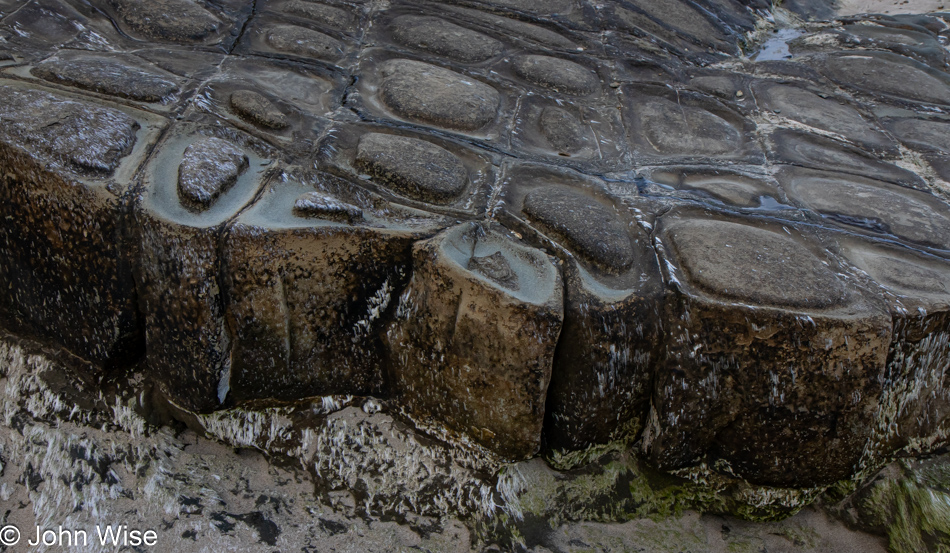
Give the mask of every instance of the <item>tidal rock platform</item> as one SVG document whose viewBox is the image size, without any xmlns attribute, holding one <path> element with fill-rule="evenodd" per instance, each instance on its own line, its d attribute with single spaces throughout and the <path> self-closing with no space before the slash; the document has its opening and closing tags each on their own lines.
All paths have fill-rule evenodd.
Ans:
<svg viewBox="0 0 950 553">
<path fill-rule="evenodd" d="M 340 455 L 354 428 L 374 429 L 372 461 L 355 453 L 344 462 L 397 480 L 398 448 L 371 418 L 381 412 L 431 458 L 419 467 L 417 492 L 369 491 L 363 476 L 325 481 L 325 494 L 360 486 L 363 513 L 475 516 L 527 492 L 509 468 L 542 462 L 550 471 L 607 470 L 616 459 L 723 494 L 703 506 L 761 519 L 791 513 L 834 487 L 867 478 L 896 458 L 928 456 L 950 443 L 950 14 L 836 16 L 805 0 L 778 7 L 762 0 L 569 0 L 333 1 L 287 0 L 8 0 L 0 6 L 0 320 L 11 341 L 54 360 L 78 381 L 75 401 L 127 401 L 146 422 L 217 434 L 267 419 L 277 436 L 241 438 L 266 454 L 324 461 Z M 595 516 L 615 519 L 638 508 L 628 491 Z M 478 477 L 508 484 L 484 491 Z"/>
</svg>

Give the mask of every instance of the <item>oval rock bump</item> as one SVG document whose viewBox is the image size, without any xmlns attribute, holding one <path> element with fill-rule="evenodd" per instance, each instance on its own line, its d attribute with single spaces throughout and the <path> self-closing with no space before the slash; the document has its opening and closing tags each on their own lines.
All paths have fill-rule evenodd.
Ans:
<svg viewBox="0 0 950 553">
<path fill-rule="evenodd" d="M 423 123 L 460 131 L 477 131 L 495 120 L 501 101 L 500 96 L 496 89 L 482 82 L 444 68 L 417 61 L 398 59 L 386 62 L 380 69 L 384 79 L 380 88 L 380 96 L 383 103 L 398 116 Z"/>
<path fill-rule="evenodd" d="M 350 13 L 343 9 L 315 2 L 295 0 L 286 5 L 286 11 L 291 14 L 295 15 L 319 22 L 331 27 L 342 30 L 350 28 L 354 22 L 354 18 Z"/>
<path fill-rule="evenodd" d="M 361 137 L 358 145 L 355 163 L 357 168 L 367 173 L 377 182 L 408 198 L 438 204 L 447 204 L 458 198 L 467 187 L 469 180 L 466 168 L 455 154 L 433 143 L 418 139 L 380 133 L 369 133 Z"/>
<path fill-rule="evenodd" d="M 68 59 L 56 58 L 47 60 L 39 64 L 31 70 L 31 74 L 48 81 L 60 83 L 108 95 L 146 102 L 160 102 L 178 92 L 178 84 L 169 76 L 163 76 L 157 71 L 150 71 L 136 67 L 124 59 L 97 55 L 72 56 Z"/>
<path fill-rule="evenodd" d="M 611 272 L 621 272 L 630 268 L 635 260 L 635 254 L 626 228 L 615 212 L 602 203 L 581 192 L 562 186 L 553 185 L 534 189 L 525 196 L 522 210 L 528 217 L 566 242 L 569 248 L 576 251 L 589 261 Z"/>
<path fill-rule="evenodd" d="M 449 22 L 437 17 L 427 16 L 403 15 L 392 20 L 393 37 L 403 45 L 424 50 L 465 63 L 475 63 L 484 61 L 501 53 L 504 47 L 502 43 L 486 35 Z"/>
<path fill-rule="evenodd" d="M 259 93 L 248 90 L 239 90 L 232 93 L 229 100 L 231 109 L 242 118 L 256 125 L 276 130 L 285 129 L 288 125 L 287 116 L 268 99 Z"/>
<path fill-rule="evenodd" d="M 548 106 L 543 109 L 539 118 L 539 125 L 541 132 L 551 146 L 560 153 L 572 153 L 577 151 L 581 148 L 586 132 L 579 119 L 566 110 L 555 106 Z"/>
<path fill-rule="evenodd" d="M 525 55 L 514 58 L 512 62 L 516 74 L 522 78 L 534 84 L 567 94 L 579 96 L 591 94 L 596 91 L 599 81 L 597 74 L 575 62 L 555 57 L 539 55 Z"/>
<path fill-rule="evenodd" d="M 740 223 L 710 220 L 691 220 L 679 223 L 669 231 L 669 236 L 682 267 L 691 282 L 708 293 L 738 301 L 775 307 L 824 309 L 839 306 L 845 302 L 847 293 L 841 280 L 806 247 L 791 237 Z"/>
<path fill-rule="evenodd" d="M 189 0 L 110 0 L 110 3 L 125 23 L 134 31 L 150 38 L 175 42 L 196 42 L 201 41 L 218 32 L 225 25 L 218 17 L 196 3 Z"/>
<path fill-rule="evenodd" d="M 238 177 L 249 168 L 248 156 L 241 150 L 229 142 L 220 138 L 206 137 L 198 140 L 185 149 L 178 173 L 178 193 L 183 205 L 193 211 L 204 211 L 211 207 L 216 200 L 237 182 Z"/>
<path fill-rule="evenodd" d="M 296 25 L 281 24 L 270 27 L 266 32 L 266 43 L 276 50 L 285 53 L 326 61 L 337 61 L 343 54 L 344 48 L 342 42 L 323 33 L 304 27 Z"/>
<path fill-rule="evenodd" d="M 297 217 L 320 218 L 343 223 L 354 223 L 363 219 L 363 211 L 358 207 L 341 201 L 321 192 L 313 191 L 301 195 L 294 201 L 293 212 Z"/>
</svg>

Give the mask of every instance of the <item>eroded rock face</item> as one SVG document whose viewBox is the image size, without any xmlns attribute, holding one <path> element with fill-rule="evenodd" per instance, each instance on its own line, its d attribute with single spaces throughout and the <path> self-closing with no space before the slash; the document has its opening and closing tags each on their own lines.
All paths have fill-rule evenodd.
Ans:
<svg viewBox="0 0 950 553">
<path fill-rule="evenodd" d="M 871 470 L 891 455 L 930 451 L 947 444 L 950 404 L 947 373 L 950 153 L 944 15 L 911 20 L 877 16 L 777 33 L 759 54 L 732 60 L 765 22 L 766 3 L 723 0 L 588 3 L 494 0 L 415 4 L 281 0 L 255 6 L 247 2 L 95 0 L 75 6 L 53 1 L 2 7 L 0 103 L 0 307 L 4 325 L 72 352 L 103 374 L 118 375 L 138 359 L 148 386 L 183 421 L 233 407 L 250 410 L 331 395 L 382 398 L 421 428 L 493 462 L 544 455 L 561 466 L 637 443 L 654 466 L 700 479 L 714 476 L 774 488 L 815 488 Z"/>
<path fill-rule="evenodd" d="M 675 210 L 660 219 L 661 257 L 674 287 L 664 326 L 674 339 L 666 342 L 663 365 L 656 375 L 654 402 L 648 429 L 647 450 L 658 465 L 671 469 L 689 466 L 709 451 L 751 482 L 784 487 L 826 486 L 848 475 L 859 464 L 863 444 L 871 439 L 891 331 L 890 320 L 881 298 L 854 282 L 844 281 L 832 263 L 818 257 L 815 239 L 789 225 L 747 225 L 748 221 L 705 218 L 702 213 Z"/>
<path fill-rule="evenodd" d="M 264 193 L 262 200 L 228 227 L 223 245 L 227 295 L 230 299 L 226 316 L 232 338 L 230 371 L 227 395 L 232 401 L 275 398 L 290 400 L 329 394 L 381 395 L 386 389 L 379 334 L 406 278 L 413 243 L 434 231 L 432 222 L 413 227 L 362 209 L 325 193 L 300 191 L 306 189 L 295 183 L 276 183 Z"/>
<path fill-rule="evenodd" d="M 117 170 L 134 151 L 137 159 L 153 137 L 144 132 L 140 142 L 136 134 L 143 124 L 125 111 L 68 97 L 6 84 L 0 87 L 0 162 L 4 168 L 0 188 L 4 224 L 0 228 L 0 250 L 5 261 L 0 265 L 0 282 L 7 291 L 0 300 L 0 313 L 17 328 L 34 333 L 93 362 L 108 365 L 125 362 L 141 353 L 141 330 L 134 288 L 124 250 L 128 246 L 123 231 L 129 182 L 127 174 L 117 174 Z"/>
<path fill-rule="evenodd" d="M 390 376 L 396 393 L 412 415 L 422 422 L 442 422 L 450 432 L 468 435 L 484 446 L 509 458 L 526 458 L 538 452 L 554 348 L 550 339 L 558 336 L 563 318 L 560 271 L 542 252 L 519 244 L 506 235 L 466 223 L 452 228 L 415 246 L 413 254 L 414 272 L 407 289 L 400 298 L 395 319 L 385 335 L 393 354 Z"/>
</svg>

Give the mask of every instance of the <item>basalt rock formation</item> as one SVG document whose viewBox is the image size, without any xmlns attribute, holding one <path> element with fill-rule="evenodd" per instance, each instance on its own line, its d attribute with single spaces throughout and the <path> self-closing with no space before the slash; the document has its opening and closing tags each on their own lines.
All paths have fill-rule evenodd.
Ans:
<svg viewBox="0 0 950 553">
<path fill-rule="evenodd" d="M 376 397 L 420 429 L 506 462 L 632 444 L 655 469 L 678 474 L 719 474 L 760 486 L 809 490 L 854 477 L 899 454 L 928 452 L 948 443 L 950 432 L 950 16 L 867 16 L 776 31 L 772 6 L 760 0 L 556 0 L 357 1 L 31 0 L 0 2 L 0 310 L 6 327 L 87 361 L 100 378 L 139 367 L 167 410 L 184 419 L 332 396 Z"/>
</svg>

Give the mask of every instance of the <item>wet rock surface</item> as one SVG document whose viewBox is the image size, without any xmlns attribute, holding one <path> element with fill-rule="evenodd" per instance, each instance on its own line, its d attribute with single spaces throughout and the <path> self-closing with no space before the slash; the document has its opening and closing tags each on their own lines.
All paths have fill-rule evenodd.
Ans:
<svg viewBox="0 0 950 553">
<path fill-rule="evenodd" d="M 178 170 L 178 194 L 184 204 L 195 210 L 206 210 L 219 196 L 236 183 L 238 177 L 248 169 L 248 158 L 239 148 L 222 139 L 212 137 L 200 139 L 186 148 Z"/>
<path fill-rule="evenodd" d="M 261 94 L 247 90 L 239 90 L 230 95 L 230 106 L 238 115 L 258 125 L 273 129 L 282 129 L 288 125 L 287 116 L 269 100 Z"/>
<path fill-rule="evenodd" d="M 169 98 L 179 90 L 173 76 L 160 70 L 137 67 L 135 61 L 126 57 L 112 57 L 88 55 L 66 56 L 46 60 L 31 70 L 32 74 L 43 79 L 113 96 L 122 97 L 145 102 L 160 102 Z"/>
<path fill-rule="evenodd" d="M 316 469 L 318 492 L 370 517 L 458 516 L 493 533 L 511 522 L 506 542 L 570 551 L 551 531 L 527 530 L 533 517 L 556 516 L 533 503 L 526 482 L 578 482 L 621 461 L 715 488 L 716 498 L 698 507 L 762 519 L 792 513 L 840 482 L 869 476 L 894 457 L 927 454 L 947 445 L 950 425 L 950 268 L 948 16 L 856 16 L 832 22 L 802 1 L 787 6 L 813 19 L 807 24 L 764 2 L 702 0 L 665 3 L 507 0 L 445 2 L 223 2 L 102 0 L 79 4 L 43 0 L 0 5 L 0 283 L 1 325 L 107 380 L 134 377 L 144 416 L 209 429 L 226 414 L 251 421 L 277 410 L 291 421 L 284 434 L 254 446 L 269 453 L 318 438 L 330 457 L 349 451 L 333 433 L 351 423 L 370 431 L 381 458 L 348 476 Z M 404 501 L 394 487 L 372 491 L 359 473 L 395 470 L 381 425 L 419 443 L 429 457 Z M 578 510 L 558 515 L 620 520 L 639 509 L 633 488 L 586 504 L 581 491 L 559 490 Z M 258 514 L 219 514 L 222 529 L 246 524 L 268 546 L 280 540 Z M 927 531 L 899 538 L 903 548 L 938 543 L 944 534 Z M 496 480 L 452 486 L 459 466 Z M 903 501 L 892 486 L 873 492 L 882 501 Z M 892 524 L 862 503 L 876 530 Z"/>
</svg>

